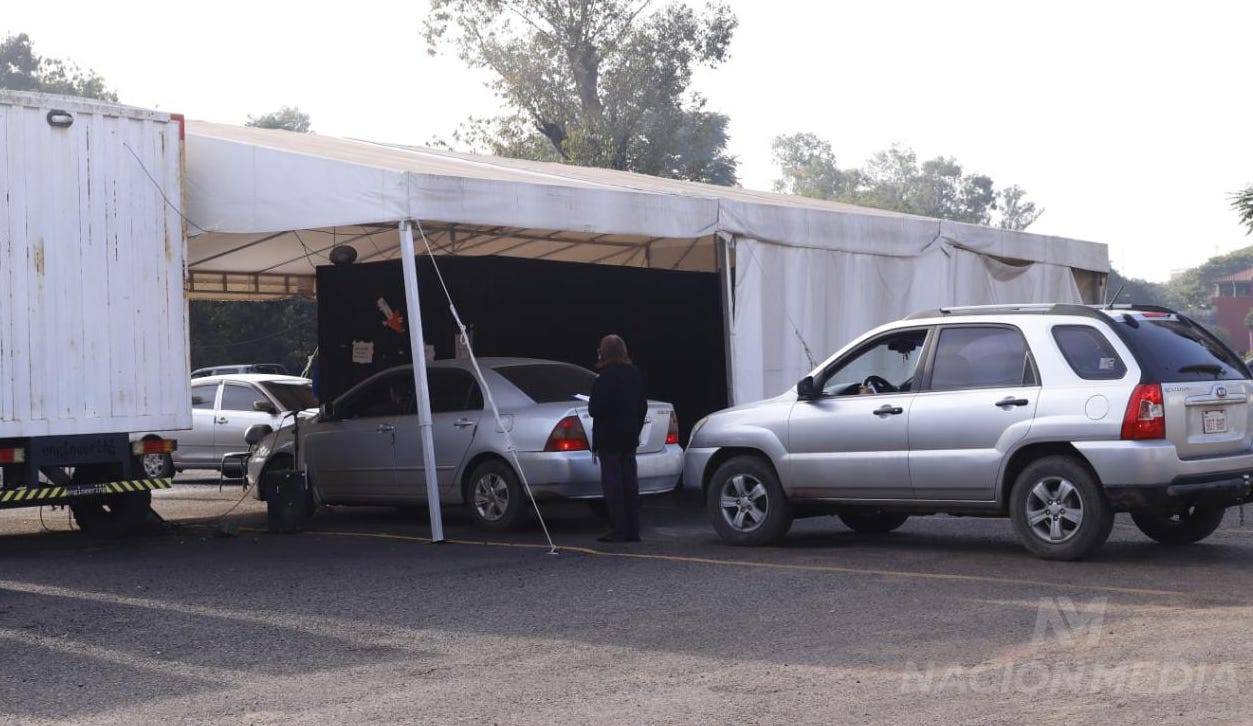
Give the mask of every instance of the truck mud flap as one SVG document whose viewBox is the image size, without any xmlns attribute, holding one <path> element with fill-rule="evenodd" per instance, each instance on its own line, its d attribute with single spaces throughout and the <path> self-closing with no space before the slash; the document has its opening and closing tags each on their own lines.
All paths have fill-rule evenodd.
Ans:
<svg viewBox="0 0 1253 726">
<path fill-rule="evenodd" d="M 0 509 L 65 503 L 76 498 L 92 496 L 130 494 L 171 488 L 173 479 L 169 478 L 158 478 L 95 483 L 66 486 L 45 486 L 29 488 L 22 488 L 0 491 Z"/>
</svg>

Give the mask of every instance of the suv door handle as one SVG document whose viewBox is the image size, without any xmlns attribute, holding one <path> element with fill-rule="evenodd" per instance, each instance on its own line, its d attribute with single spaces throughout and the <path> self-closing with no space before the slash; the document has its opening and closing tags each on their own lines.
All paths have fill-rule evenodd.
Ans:
<svg viewBox="0 0 1253 726">
<path fill-rule="evenodd" d="M 458 428 L 464 428 L 471 427 L 475 425 L 474 421 L 466 418 L 462 418 L 455 421 L 453 425 Z"/>
<path fill-rule="evenodd" d="M 228 419 L 224 417 L 218 417 L 216 422 L 219 424 L 225 424 L 229 423 L 229 419 Z"/>
<path fill-rule="evenodd" d="M 903 408 L 898 406 L 893 406 L 889 404 L 885 404 L 873 412 L 876 416 L 897 415 L 903 413 Z"/>
<path fill-rule="evenodd" d="M 386 424 L 382 424 L 377 427 L 376 431 L 379 433 L 389 433 L 394 432 L 395 428 L 394 425 Z"/>
<path fill-rule="evenodd" d="M 1010 396 L 998 401 L 995 405 L 998 407 L 1004 407 L 1015 406 L 1019 407 L 1028 405 L 1029 403 L 1028 399 L 1022 398 L 1017 398 Z"/>
</svg>

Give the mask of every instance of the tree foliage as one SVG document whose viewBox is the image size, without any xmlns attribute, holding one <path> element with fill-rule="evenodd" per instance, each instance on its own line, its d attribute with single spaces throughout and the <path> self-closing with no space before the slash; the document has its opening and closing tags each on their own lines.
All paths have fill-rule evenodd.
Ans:
<svg viewBox="0 0 1253 726">
<path fill-rule="evenodd" d="M 245 126 L 269 129 L 278 129 L 301 133 L 307 133 L 311 131 L 311 119 L 308 113 L 300 111 L 298 107 L 283 106 L 279 110 L 264 114 L 256 117 L 249 115 Z"/>
<path fill-rule="evenodd" d="M 317 326 L 316 303 L 303 297 L 271 301 L 214 301 L 192 300 L 189 305 L 190 360 L 192 369 L 209 366 L 245 363 L 282 363 L 293 374 L 299 374 L 317 345 Z"/>
<path fill-rule="evenodd" d="M 913 149 L 897 145 L 874 154 L 861 168 L 840 169 L 831 144 L 810 132 L 777 136 L 771 146 L 782 175 L 773 185 L 777 191 L 969 223 L 998 226 L 1016 230 L 1026 229 L 1044 211 L 1026 198 L 1026 191 L 1017 185 L 996 189 L 992 179 L 986 175 L 966 173 L 955 158 L 940 156 L 920 163 Z"/>
<path fill-rule="evenodd" d="M 39 56 L 35 52 L 29 36 L 23 33 L 7 36 L 0 44 L 0 88 L 21 91 L 28 91 L 72 95 L 114 102 L 118 100 L 115 92 L 107 88 L 103 78 L 90 69 L 82 69 L 70 61 Z"/>
<path fill-rule="evenodd" d="M 698 12 L 679 2 L 649 11 L 650 0 L 433 0 L 423 28 L 430 53 L 452 48 L 467 65 L 492 72 L 491 86 L 504 104 L 499 116 L 472 119 L 453 137 L 460 143 L 493 154 L 633 171 L 667 177 L 732 185 L 736 178 L 736 160 L 726 153 L 728 117 L 705 109 L 705 99 L 691 90 L 692 74 L 697 67 L 715 67 L 726 60 L 737 20 L 725 4 L 715 3 Z"/>
<path fill-rule="evenodd" d="M 1232 207 L 1237 211 L 1241 224 L 1247 227 L 1250 233 L 1253 233 L 1253 184 L 1233 195 Z"/>
</svg>

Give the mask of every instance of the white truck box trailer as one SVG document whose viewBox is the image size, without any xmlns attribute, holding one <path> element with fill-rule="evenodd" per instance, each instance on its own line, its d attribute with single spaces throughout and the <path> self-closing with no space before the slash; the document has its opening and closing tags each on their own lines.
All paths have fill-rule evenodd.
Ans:
<svg viewBox="0 0 1253 726">
<path fill-rule="evenodd" d="M 114 497 L 99 496 L 138 488 L 128 433 L 191 428 L 187 312 L 184 290 L 186 235 L 180 212 L 182 205 L 182 118 L 170 114 L 66 96 L 0 91 L 0 466 L 4 466 L 0 506 L 18 506 L 30 499 L 44 504 L 87 494 L 107 512 Z"/>
</svg>

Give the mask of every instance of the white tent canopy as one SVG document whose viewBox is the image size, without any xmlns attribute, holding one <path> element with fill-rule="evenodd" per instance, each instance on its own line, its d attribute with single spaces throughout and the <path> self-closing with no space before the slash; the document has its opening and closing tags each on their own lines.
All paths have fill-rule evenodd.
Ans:
<svg viewBox="0 0 1253 726">
<path fill-rule="evenodd" d="M 513 256 L 666 269 L 721 271 L 728 276 L 727 320 L 708 323 L 728 326 L 733 401 L 750 400 L 781 391 L 823 357 L 869 327 L 925 307 L 1002 302 L 1075 302 L 1098 297 L 1109 266 L 1104 244 L 954 223 L 812 199 L 657 178 L 625 172 L 509 159 L 189 121 L 186 142 L 189 291 L 193 296 L 246 297 L 312 293 L 312 272 L 335 244 L 352 244 L 364 260 L 395 258 L 399 251 L 398 221 L 419 220 L 440 254 Z"/>
</svg>

